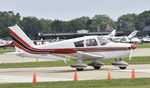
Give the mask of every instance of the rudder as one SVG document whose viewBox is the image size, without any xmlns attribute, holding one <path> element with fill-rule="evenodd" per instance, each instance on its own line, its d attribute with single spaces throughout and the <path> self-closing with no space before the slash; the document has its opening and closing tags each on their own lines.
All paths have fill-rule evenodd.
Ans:
<svg viewBox="0 0 150 88">
<path fill-rule="evenodd" d="M 35 45 L 31 39 L 22 31 L 20 27 L 16 24 L 15 26 L 8 27 L 9 30 L 11 35 L 12 36 L 14 41 L 17 42 L 15 41 L 20 41 L 21 42 L 27 46 L 29 46 L 30 47 Z M 15 39 L 14 40 L 14 38 L 15 38 Z"/>
</svg>

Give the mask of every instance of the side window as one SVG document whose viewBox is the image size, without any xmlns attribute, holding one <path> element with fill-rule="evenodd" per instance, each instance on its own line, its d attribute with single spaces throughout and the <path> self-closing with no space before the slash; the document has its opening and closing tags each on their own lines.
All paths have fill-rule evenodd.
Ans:
<svg viewBox="0 0 150 88">
<path fill-rule="evenodd" d="M 5 43 L 0 41 L 0 44 L 4 44 Z"/>
<path fill-rule="evenodd" d="M 98 45 L 96 40 L 94 39 L 87 39 L 86 42 L 86 46 L 97 46 Z"/>
<path fill-rule="evenodd" d="M 99 40 L 100 45 L 104 45 L 110 42 L 110 41 L 104 38 L 98 37 L 98 42 Z"/>
<path fill-rule="evenodd" d="M 80 41 L 74 42 L 75 47 L 84 47 L 84 40 Z"/>
</svg>

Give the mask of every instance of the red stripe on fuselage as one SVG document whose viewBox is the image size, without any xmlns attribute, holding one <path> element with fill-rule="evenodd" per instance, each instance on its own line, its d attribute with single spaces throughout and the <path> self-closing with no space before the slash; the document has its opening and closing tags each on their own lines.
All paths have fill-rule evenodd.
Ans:
<svg viewBox="0 0 150 88">
<path fill-rule="evenodd" d="M 15 42 L 13 43 L 16 47 L 20 48 L 20 49 L 25 51 L 29 53 L 36 54 L 50 54 L 47 52 L 38 52 L 40 53 L 30 51 L 24 48 L 17 43 Z"/>
<path fill-rule="evenodd" d="M 29 48 L 35 50 L 46 50 L 44 51 L 49 50 L 51 49 L 39 49 L 32 47 L 29 45 L 22 39 L 10 29 L 8 28 L 12 36 L 13 36 L 17 39 L 23 44 Z"/>
</svg>

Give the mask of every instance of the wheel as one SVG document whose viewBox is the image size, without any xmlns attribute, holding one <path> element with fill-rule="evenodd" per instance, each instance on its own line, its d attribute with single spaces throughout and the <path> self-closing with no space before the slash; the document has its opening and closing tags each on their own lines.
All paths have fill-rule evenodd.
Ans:
<svg viewBox="0 0 150 88">
<path fill-rule="evenodd" d="M 93 66 L 95 70 L 96 69 L 100 69 L 100 66 Z"/>
<path fill-rule="evenodd" d="M 126 67 L 118 67 L 121 69 L 126 69 Z"/>
<path fill-rule="evenodd" d="M 77 71 L 81 71 L 85 69 L 82 68 L 76 68 Z"/>
</svg>

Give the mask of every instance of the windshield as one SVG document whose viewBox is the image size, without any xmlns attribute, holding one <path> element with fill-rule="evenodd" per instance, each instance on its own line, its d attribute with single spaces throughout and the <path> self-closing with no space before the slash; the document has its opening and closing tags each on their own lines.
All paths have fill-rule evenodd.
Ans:
<svg viewBox="0 0 150 88">
<path fill-rule="evenodd" d="M 97 37 L 99 42 L 100 42 L 101 45 L 104 45 L 111 42 L 111 41 L 103 37 Z"/>
<path fill-rule="evenodd" d="M 87 39 L 86 42 L 86 46 L 97 46 L 98 45 L 96 40 L 93 38 L 91 39 Z"/>
</svg>

